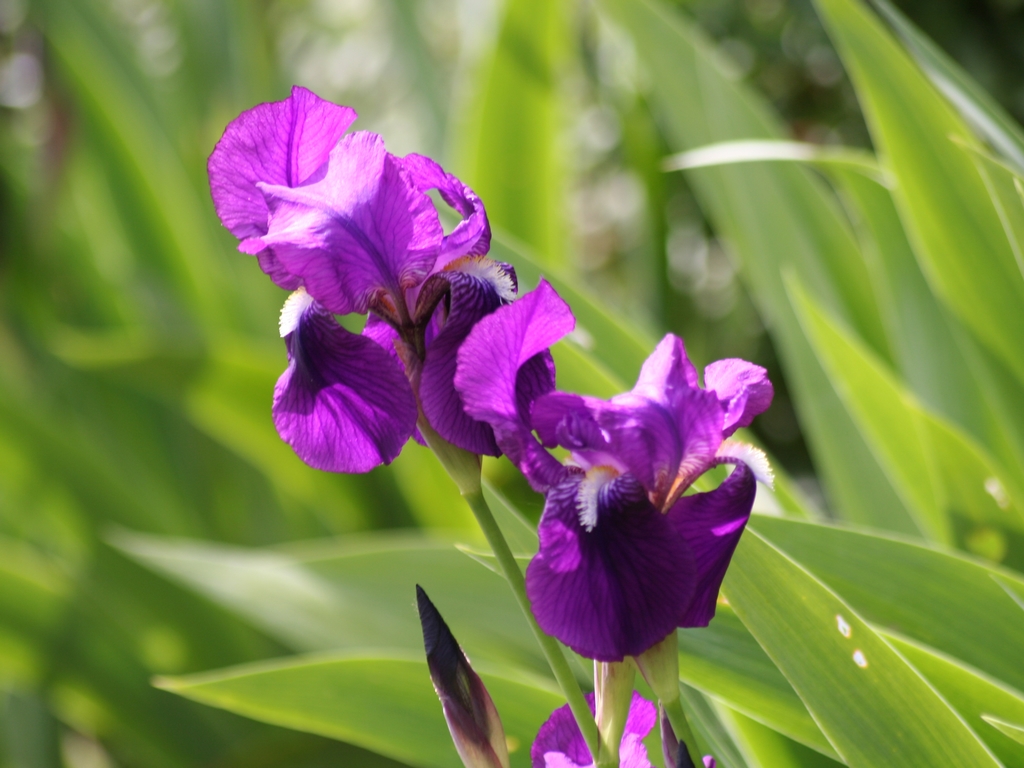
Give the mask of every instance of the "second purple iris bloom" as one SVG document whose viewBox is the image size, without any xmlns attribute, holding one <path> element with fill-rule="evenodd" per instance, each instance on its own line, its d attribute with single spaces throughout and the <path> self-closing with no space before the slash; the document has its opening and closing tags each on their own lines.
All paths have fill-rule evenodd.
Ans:
<svg viewBox="0 0 1024 768">
<path fill-rule="evenodd" d="M 539 527 L 540 549 L 525 573 L 527 592 L 540 627 L 582 655 L 601 661 L 617 661 L 643 653 L 679 627 L 706 626 L 714 614 L 718 591 L 753 504 L 757 481 L 772 482 L 768 462 L 758 448 L 725 439 L 768 407 L 774 392 L 764 369 L 741 360 L 723 360 L 706 367 L 703 388 L 679 338 L 668 334 L 646 361 L 634 389 L 608 401 L 561 392 L 543 393 L 531 405 L 517 394 L 531 374 L 522 364 L 570 332 L 575 323 L 571 310 L 546 282 L 534 291 L 480 321 L 459 349 L 455 384 L 470 416 L 491 424 L 500 447 L 547 498 Z M 683 495 L 700 475 L 718 464 L 736 465 L 726 480 L 715 491 Z M 569 450 L 569 463 L 561 464 L 546 449 L 558 446 Z"/>
</svg>

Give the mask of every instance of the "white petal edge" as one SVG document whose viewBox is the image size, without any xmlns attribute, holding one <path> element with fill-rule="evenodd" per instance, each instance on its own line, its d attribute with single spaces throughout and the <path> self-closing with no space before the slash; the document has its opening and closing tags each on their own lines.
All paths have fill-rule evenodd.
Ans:
<svg viewBox="0 0 1024 768">
<path fill-rule="evenodd" d="M 736 463 L 741 462 L 747 465 L 754 475 L 757 481 L 762 483 L 771 489 L 774 489 L 774 475 L 766 455 L 762 450 L 750 444 L 737 441 L 728 440 L 723 442 L 716 454 L 716 458 L 724 463 Z"/>
<path fill-rule="evenodd" d="M 294 332 L 305 312 L 313 302 L 313 298 L 308 294 L 304 288 L 300 287 L 289 296 L 281 310 L 279 326 L 280 336 L 283 338 Z"/>
</svg>

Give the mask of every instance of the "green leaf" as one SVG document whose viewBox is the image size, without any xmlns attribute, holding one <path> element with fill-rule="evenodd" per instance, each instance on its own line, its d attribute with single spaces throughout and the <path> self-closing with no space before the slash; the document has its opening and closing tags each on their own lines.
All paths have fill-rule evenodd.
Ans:
<svg viewBox="0 0 1024 768">
<path fill-rule="evenodd" d="M 568 23 L 565 4 L 543 0 L 512 0 L 504 6 L 504 16 L 490 60 L 481 67 L 477 93 L 458 146 L 463 177 L 487 203 L 488 216 L 495 225 L 529 244 L 547 265 L 563 264 L 567 234 L 563 218 L 565 177 L 560 141 L 564 118 L 561 108 L 563 101 L 558 87 L 559 71 L 569 44 Z"/>
<path fill-rule="evenodd" d="M 889 0 L 872 0 L 873 4 L 900 37 L 906 48 L 929 78 L 979 135 L 991 144 L 1004 156 L 1024 172 L 1024 132 L 1015 120 L 982 88 L 932 41 L 918 29 Z"/>
<path fill-rule="evenodd" d="M 822 180 L 812 172 L 791 163 L 757 162 L 687 171 L 687 178 L 716 230 L 742 264 L 742 275 L 771 333 L 793 392 L 801 424 L 831 504 L 844 519 L 909 533 L 918 530 L 835 395 L 801 331 L 787 299 L 781 277 L 783 268 L 792 268 L 827 305 L 835 308 L 880 353 L 888 355 L 888 345 L 864 261 L 843 213 Z M 722 141 L 783 138 L 786 131 L 762 99 L 728 76 L 717 63 L 714 46 L 674 12 L 655 0 L 603 0 L 599 6 L 628 32 L 649 79 L 652 103 L 661 119 L 669 145 L 678 152 Z"/>
<path fill-rule="evenodd" d="M 874 624 L 897 631 L 984 672 L 1018 690 L 1024 690 L 1024 670 L 1017 661 L 1018 649 L 1024 646 L 1024 612 L 1018 610 L 994 577 L 1024 589 L 1024 581 L 1004 569 L 907 541 L 834 527 L 758 515 L 749 526 L 789 554 Z"/>
<path fill-rule="evenodd" d="M 981 718 L 1018 743 L 1024 744 L 1024 726 L 1008 723 L 992 716 L 985 715 Z"/>
<path fill-rule="evenodd" d="M 999 766 L 997 762 L 967 726 L 910 666 L 847 604 L 794 561 L 766 541 L 756 531 L 748 530 L 742 539 L 722 588 L 734 610 L 793 686 L 839 755 L 849 766 L 915 766 L 930 765 Z"/>
<path fill-rule="evenodd" d="M 720 707 L 719 710 L 754 765 L 760 768 L 827 768 L 842 765 L 834 759 L 820 753 L 813 751 L 733 709 Z"/>
<path fill-rule="evenodd" d="M 707 628 L 679 630 L 680 676 L 683 681 L 770 728 L 822 753 L 835 757 L 836 753 L 790 684 L 729 607 L 719 606 L 715 617 Z"/>
<path fill-rule="evenodd" d="M 817 0 L 816 4 L 855 85 L 881 160 L 898 182 L 893 194 L 919 261 L 933 288 L 979 337 L 1024 381 L 1024 361 L 1019 354 L 1024 342 L 1024 282 L 983 181 L 970 159 L 949 140 L 952 136 L 972 144 L 975 140 L 965 124 L 878 20 L 856 0 Z"/>
<path fill-rule="evenodd" d="M 160 679 L 159 686 L 192 699 L 270 723 L 339 739 L 422 768 L 448 768 L 459 764 L 425 661 L 420 655 L 352 652 L 344 655 L 304 657 L 237 668 L 190 677 Z M 524 768 L 530 765 L 529 747 L 541 724 L 563 701 L 557 690 L 524 674 L 506 669 L 493 672 L 476 665 L 499 711 L 510 747 L 512 765 Z"/>
<path fill-rule="evenodd" d="M 885 634 L 888 640 L 938 691 L 986 743 L 1007 768 L 1021 768 L 1024 764 L 1024 748 L 985 725 L 994 716 L 1017 722 L 1024 722 L 1024 698 L 1018 693 L 988 678 L 955 659 L 937 653 L 926 646 L 910 641 L 897 635 Z"/>
<path fill-rule="evenodd" d="M 830 319 L 794 278 L 789 283 L 795 309 L 811 342 L 834 385 L 868 442 L 874 450 L 921 527 L 933 540 L 948 544 L 953 543 L 951 514 L 955 512 L 977 523 L 987 522 L 1017 528 L 1024 527 L 1018 499 L 1023 497 L 1010 481 L 1010 476 L 979 446 L 953 426 L 923 408 L 864 346 Z"/>
</svg>

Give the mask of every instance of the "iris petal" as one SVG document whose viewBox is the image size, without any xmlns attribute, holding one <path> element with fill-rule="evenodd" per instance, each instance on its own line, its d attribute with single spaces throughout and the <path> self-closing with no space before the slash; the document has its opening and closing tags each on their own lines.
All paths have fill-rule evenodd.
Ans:
<svg viewBox="0 0 1024 768">
<path fill-rule="evenodd" d="M 526 571 L 527 593 L 540 627 L 580 654 L 601 661 L 617 661 L 628 655 L 638 655 L 673 631 L 689 607 L 694 587 L 695 563 L 687 541 L 662 513 L 652 507 L 641 484 L 628 474 L 606 483 L 597 496 L 597 523 L 589 532 L 580 520 L 579 491 L 583 478 L 577 474 L 549 491 L 539 527 L 540 549 Z"/>
<path fill-rule="evenodd" d="M 594 762 L 569 706 L 565 705 L 555 710 L 541 727 L 531 748 L 531 768 L 589 768 Z M 631 699 L 629 712 L 620 748 L 620 767 L 625 768 L 652 768 L 643 740 L 653 728 L 658 715 L 653 704 L 634 692 Z M 595 709 L 595 698 L 592 692 L 585 696 L 592 713 Z"/>
<path fill-rule="evenodd" d="M 346 473 L 365 472 L 380 464 L 392 461 L 413 432 L 417 410 L 412 390 L 398 362 L 372 339 L 351 333 L 338 325 L 332 316 L 314 303 L 310 303 L 298 317 L 286 338 L 290 364 L 275 386 L 273 416 L 278 432 L 304 462 L 315 468 Z"/>
<path fill-rule="evenodd" d="M 731 435 L 736 429 L 749 426 L 755 417 L 766 410 L 771 404 L 775 392 L 764 368 L 740 359 L 726 359 L 709 364 L 705 370 L 705 385 L 707 389 L 716 393 L 725 412 L 724 431 L 725 436 Z"/>
<path fill-rule="evenodd" d="M 387 153 L 379 135 L 359 131 L 344 137 L 330 153 L 325 176 L 315 183 L 296 188 L 259 183 L 271 213 L 267 235 L 247 242 L 249 248 L 272 247 L 278 260 L 288 272 L 301 277 L 308 292 L 327 309 L 338 314 L 367 313 L 372 301 L 384 290 L 394 297 L 423 281 L 435 263 L 444 234 L 430 198 L 413 186 L 399 159 Z"/>
<path fill-rule="evenodd" d="M 260 182 L 291 187 L 306 183 L 320 171 L 330 152 L 357 117 L 355 110 L 325 101 L 306 89 L 295 85 L 289 98 L 282 101 L 261 104 L 244 112 L 228 125 L 208 161 L 210 185 L 215 208 L 224 226 L 240 239 L 259 238 L 267 233 L 269 209 L 257 186 Z M 257 251 L 261 267 L 280 286 L 290 290 L 298 287 L 300 280 L 278 263 L 272 251 L 261 248 Z"/>
</svg>

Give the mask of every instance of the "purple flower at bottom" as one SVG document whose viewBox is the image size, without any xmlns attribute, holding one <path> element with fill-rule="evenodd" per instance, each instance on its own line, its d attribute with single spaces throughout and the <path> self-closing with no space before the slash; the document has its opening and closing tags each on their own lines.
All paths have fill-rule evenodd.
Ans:
<svg viewBox="0 0 1024 768">
<path fill-rule="evenodd" d="M 770 405 L 773 391 L 764 369 L 741 360 L 720 361 L 707 367 L 703 388 L 679 338 L 668 334 L 645 362 L 634 389 L 607 401 L 558 391 L 540 395 L 528 406 L 516 398 L 517 389 L 527 370 L 523 364 L 573 329 L 570 309 L 546 282 L 534 291 L 480 321 L 460 348 L 455 383 L 470 417 L 491 423 L 499 446 L 547 499 L 539 526 L 540 549 L 525 573 L 527 592 L 540 627 L 582 655 L 604 662 L 640 655 L 679 627 L 705 626 L 714 615 L 718 591 L 753 504 L 757 481 L 772 482 L 765 455 L 753 446 L 726 439 Z M 685 495 L 699 475 L 720 464 L 736 466 L 714 491 Z M 560 464 L 546 449 L 559 446 L 569 451 L 569 464 Z"/>
<path fill-rule="evenodd" d="M 531 768 L 590 768 L 595 762 L 580 731 L 568 704 L 555 710 L 541 727 L 531 748 Z M 653 728 L 657 720 L 657 711 L 653 704 L 634 691 L 620 747 L 620 768 L 652 768 L 643 740 Z M 595 712 L 595 696 L 591 693 L 586 696 L 591 712 Z"/>
<path fill-rule="evenodd" d="M 329 103 L 304 88 L 295 87 L 288 99 L 250 108 L 229 124 L 208 161 L 212 197 L 221 222 L 240 240 L 239 251 L 256 256 L 261 268 L 282 288 L 295 291 L 282 312 L 281 333 L 286 342 L 290 364 L 276 386 L 273 413 L 280 434 L 305 462 L 320 469 L 359 473 L 395 459 L 421 416 L 446 440 L 473 453 L 500 454 L 491 426 L 467 416 L 453 384 L 457 350 L 476 321 L 513 300 L 518 287 L 512 267 L 487 258 L 491 234 L 483 204 L 470 188 L 429 158 L 414 154 L 399 158 L 386 151 L 380 135 L 366 132 L 346 133 L 357 117 L 353 109 Z M 554 388 L 553 370 L 546 363 L 520 393 L 529 401 Z M 462 219 L 446 236 L 429 192 L 433 189 Z M 333 314 L 370 314 L 362 335 L 350 333 L 334 321 Z"/>
</svg>

